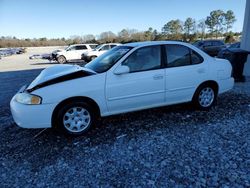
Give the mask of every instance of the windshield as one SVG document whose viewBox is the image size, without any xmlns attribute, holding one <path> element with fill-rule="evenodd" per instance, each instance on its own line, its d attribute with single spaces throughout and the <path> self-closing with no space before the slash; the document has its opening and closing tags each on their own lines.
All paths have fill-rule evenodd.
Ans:
<svg viewBox="0 0 250 188">
<path fill-rule="evenodd" d="M 236 42 L 238 43 L 234 43 L 229 46 L 229 48 L 240 48 L 240 42 Z"/>
<path fill-rule="evenodd" d="M 193 43 L 194 46 L 199 47 L 204 43 L 201 41 L 197 41 Z"/>
<path fill-rule="evenodd" d="M 67 46 L 65 49 L 66 51 L 70 49 L 71 47 L 72 46 Z"/>
<path fill-rule="evenodd" d="M 97 46 L 92 50 L 95 51 L 101 48 L 103 45 L 102 44 Z"/>
<path fill-rule="evenodd" d="M 95 59 L 86 65 L 85 66 L 85 67 L 90 69 L 98 73 L 101 73 L 106 71 L 109 69 L 119 60 L 132 49 L 132 47 L 124 46 L 119 46 L 112 49 L 100 56 Z"/>
<path fill-rule="evenodd" d="M 89 45 L 91 49 L 95 49 L 98 45 Z"/>
</svg>

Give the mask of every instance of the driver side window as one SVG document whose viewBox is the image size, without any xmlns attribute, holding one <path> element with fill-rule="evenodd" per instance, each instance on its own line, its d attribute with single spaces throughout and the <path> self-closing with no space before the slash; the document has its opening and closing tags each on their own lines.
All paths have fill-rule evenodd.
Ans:
<svg viewBox="0 0 250 188">
<path fill-rule="evenodd" d="M 135 72 L 151 70 L 160 68 L 161 66 L 161 47 L 159 46 L 152 46 L 148 47 L 144 47 L 137 50 L 130 55 L 122 64 L 128 66 L 130 70 L 130 73 Z"/>
<path fill-rule="evenodd" d="M 72 47 L 67 50 L 68 51 L 72 51 L 77 49 L 75 48 L 77 47 L 73 46 Z"/>
<path fill-rule="evenodd" d="M 101 51 L 105 50 L 109 50 L 110 48 L 110 46 L 108 45 L 106 45 L 102 47 L 101 50 Z"/>
</svg>

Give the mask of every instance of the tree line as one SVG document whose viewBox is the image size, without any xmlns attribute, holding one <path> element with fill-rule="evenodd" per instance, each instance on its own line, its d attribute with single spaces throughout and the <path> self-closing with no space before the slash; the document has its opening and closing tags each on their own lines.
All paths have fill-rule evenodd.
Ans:
<svg viewBox="0 0 250 188">
<path fill-rule="evenodd" d="M 236 20 L 234 13 L 231 9 L 225 12 L 221 10 L 215 10 L 210 12 L 209 16 L 198 21 L 193 18 L 189 17 L 184 21 L 178 19 L 169 21 L 162 27 L 161 31 L 157 31 L 151 27 L 145 31 L 139 31 L 135 29 L 123 29 L 116 34 L 111 31 L 106 31 L 97 36 L 92 35 L 94 34 L 89 34 L 81 36 L 77 35 L 72 36 L 67 39 L 63 38 L 53 39 L 42 38 L 36 39 L 19 39 L 15 37 L 6 37 L 2 36 L 0 39 L 0 47 L 14 47 L 45 46 L 61 46 L 80 43 L 104 43 L 117 42 L 122 43 L 144 41 L 171 40 L 179 40 L 189 42 L 193 42 L 197 40 L 205 39 L 210 38 L 216 38 L 220 37 L 225 39 L 225 42 L 233 42 L 235 36 L 240 36 L 242 33 L 235 33 L 231 31 Z"/>
</svg>

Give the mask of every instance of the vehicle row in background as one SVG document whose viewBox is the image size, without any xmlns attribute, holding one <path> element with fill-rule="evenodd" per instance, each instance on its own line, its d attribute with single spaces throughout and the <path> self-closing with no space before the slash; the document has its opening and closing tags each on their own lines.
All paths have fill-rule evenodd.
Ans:
<svg viewBox="0 0 250 188">
<path fill-rule="evenodd" d="M 61 64 L 63 64 L 67 62 L 75 60 L 79 60 L 81 59 L 86 61 L 87 62 L 88 62 L 99 56 L 107 51 L 120 44 L 116 43 L 110 43 L 108 44 L 100 44 L 102 45 L 94 44 L 78 44 L 72 45 L 68 47 L 64 50 L 57 50 L 53 52 L 52 53 L 52 60 L 56 60 L 57 61 Z"/>
<path fill-rule="evenodd" d="M 250 51 L 247 51 L 240 48 L 240 42 L 238 42 L 230 45 L 226 48 L 222 49 L 218 54 L 217 57 L 223 59 L 225 59 L 229 60 L 232 65 L 233 70 L 232 74 L 236 82 L 245 82 L 245 77 L 243 74 L 244 66 L 247 60 L 247 58 L 250 53 Z"/>
<path fill-rule="evenodd" d="M 16 54 L 21 54 L 26 52 L 26 48 L 8 48 L 6 49 L 1 49 L 0 52 L 0 57 L 4 57 Z"/>
<path fill-rule="evenodd" d="M 97 57 L 101 55 L 107 51 L 119 45 L 122 45 L 118 43 L 109 43 L 107 44 L 102 44 L 96 47 L 94 50 L 85 52 L 82 54 L 81 59 L 85 61 L 85 62 L 89 62 L 96 58 Z"/>
<path fill-rule="evenodd" d="M 222 49 L 226 48 L 226 47 L 225 43 L 221 40 L 200 40 L 202 41 L 197 41 L 194 43 L 192 44 L 202 50 L 208 54 L 213 57 L 218 55 L 218 54 Z"/>
<path fill-rule="evenodd" d="M 30 55 L 29 59 L 46 59 L 51 61 L 52 59 L 52 54 L 35 54 L 31 56 Z"/>
<path fill-rule="evenodd" d="M 52 52 L 52 59 L 57 61 L 62 64 L 66 63 L 68 61 L 76 60 L 80 60 L 83 53 L 86 52 L 90 51 L 94 49 L 99 45 L 97 44 L 74 44 L 76 45 L 71 45 L 69 46 L 65 49 L 59 50 L 55 50 L 57 51 Z"/>
</svg>

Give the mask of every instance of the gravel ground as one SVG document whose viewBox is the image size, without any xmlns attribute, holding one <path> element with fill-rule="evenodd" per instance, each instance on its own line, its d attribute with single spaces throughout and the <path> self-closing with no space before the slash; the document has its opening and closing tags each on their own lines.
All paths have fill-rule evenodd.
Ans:
<svg viewBox="0 0 250 188">
<path fill-rule="evenodd" d="M 25 82 L 30 82 L 41 70 L 26 70 L 0 73 L 0 115 L 0 187 L 7 187 L 175 187 L 250 187 L 250 82 L 249 78 L 246 83 L 236 84 L 234 90 L 219 97 L 218 104 L 208 112 L 196 111 L 192 109 L 190 105 L 173 106 L 131 113 L 104 118 L 97 127 L 91 130 L 87 135 L 74 138 L 66 137 L 49 129 L 39 134 L 41 130 L 29 130 L 20 128 L 15 125 L 11 117 L 8 103 L 14 94 Z"/>
</svg>

